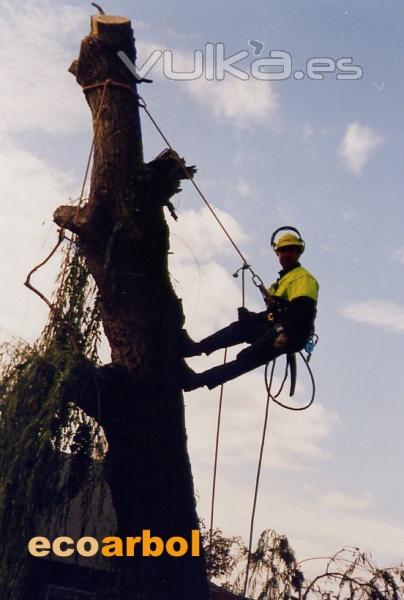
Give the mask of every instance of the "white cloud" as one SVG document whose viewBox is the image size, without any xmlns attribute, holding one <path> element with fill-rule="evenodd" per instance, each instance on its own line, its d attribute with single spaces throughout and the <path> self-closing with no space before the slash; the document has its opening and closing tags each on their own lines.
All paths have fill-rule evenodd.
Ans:
<svg viewBox="0 0 404 600">
<path fill-rule="evenodd" d="M 298 560 L 318 556 L 329 556 L 346 546 L 359 547 L 362 551 L 371 552 L 379 564 L 383 566 L 400 563 L 402 559 L 402 541 L 404 537 L 404 522 L 390 522 L 382 517 L 374 508 L 374 502 L 371 494 L 365 491 L 360 494 L 348 494 L 344 491 L 333 489 L 314 488 L 309 493 L 302 488 L 293 496 L 268 484 L 264 489 L 259 501 L 262 511 L 257 520 L 257 532 L 268 526 L 268 513 L 270 517 L 270 526 L 275 528 L 278 532 L 286 534 L 296 551 Z M 321 572 L 318 564 L 310 566 L 306 564 L 303 571 L 313 574 Z M 332 495 L 336 496 L 337 501 L 333 504 L 331 500 Z"/>
<path fill-rule="evenodd" d="M 303 125 L 303 140 L 305 141 L 309 141 L 312 137 L 314 133 L 314 129 L 312 125 L 308 122 L 306 120 Z"/>
<path fill-rule="evenodd" d="M 231 120 L 233 124 L 241 128 L 248 128 L 252 126 L 269 123 L 273 121 L 279 109 L 279 102 L 277 94 L 269 83 L 254 79 L 243 81 L 233 77 L 220 81 L 208 81 L 203 78 L 188 83 L 188 91 L 200 104 L 208 109 L 218 120 L 222 119 Z"/>
<path fill-rule="evenodd" d="M 358 122 L 354 122 L 348 125 L 345 135 L 338 149 L 339 154 L 342 158 L 347 169 L 357 176 L 361 174 L 362 170 L 367 163 L 371 156 L 382 142 L 382 138 L 374 131 L 370 128 L 358 124 Z"/>
<path fill-rule="evenodd" d="M 333 489 L 325 491 L 316 490 L 313 496 L 318 507 L 329 510 L 348 511 L 363 511 L 374 507 L 375 503 L 374 497 L 368 492 L 364 492 L 359 495 L 350 495 L 338 489 Z"/>
<path fill-rule="evenodd" d="M 89 26 L 81 8 L 63 4 L 57 5 L 49 0 L 26 0 L 18 3 L 8 0 L 0 0 L 0 28 L 2 33 L 0 39 L 0 52 L 2 59 L 2 76 L 0 82 L 0 131 L 15 132 L 30 130 L 42 130 L 48 133 L 67 133 L 78 130 L 88 119 L 88 110 L 73 76 L 66 71 L 77 55 L 81 37 L 80 29 Z"/>
<path fill-rule="evenodd" d="M 171 223 L 171 231 L 176 235 L 181 236 L 192 244 L 193 250 L 200 259 L 206 262 L 210 260 L 212 257 L 224 254 L 230 255 L 234 253 L 234 249 L 212 214 L 205 206 L 200 211 L 190 210 L 181 212 L 179 220 L 175 223 Z M 228 213 L 214 206 L 212 207 L 220 220 L 229 232 L 234 241 L 238 244 L 242 244 L 247 240 L 247 236 L 243 231 L 238 222 Z M 185 252 L 181 248 L 176 246 L 175 250 L 176 254 Z"/>
<path fill-rule="evenodd" d="M 281 472 L 301 472 L 312 468 L 313 464 L 328 459 L 328 453 L 322 446 L 338 422 L 338 417 L 319 404 L 314 405 L 310 410 L 299 413 L 291 413 L 271 403 L 263 472 L 267 477 L 270 470 L 274 469 Z M 225 390 L 221 436 L 221 465 L 226 468 L 240 468 L 240 482 L 245 478 L 249 478 L 257 459 L 263 424 L 266 395 L 263 372 L 255 371 L 227 384 Z M 207 439 L 214 439 L 215 416 L 216 406 L 219 390 L 208 391 L 204 389 L 189 393 L 186 398 L 190 403 L 188 410 L 192 418 L 189 427 L 192 452 L 197 452 L 199 461 L 203 454 Z M 199 372 L 223 361 L 223 353 L 219 350 L 209 360 L 205 357 L 194 360 L 193 366 Z M 300 385 L 297 397 L 301 406 L 309 394 L 309 387 Z M 282 400 L 286 403 L 292 403 L 285 392 Z M 280 360 L 279 371 L 283 369 L 283 360 Z M 235 355 L 236 350 L 231 352 L 229 360 Z M 279 386 L 281 380 L 277 379 L 275 387 Z"/>
<path fill-rule="evenodd" d="M 397 249 L 394 253 L 392 257 L 392 259 L 400 263 L 400 264 L 404 264 L 404 247 Z"/>
<path fill-rule="evenodd" d="M 308 479 L 310 473 L 305 473 L 303 483 L 296 473 L 281 472 L 277 475 L 274 471 L 262 471 L 254 533 L 255 540 L 263 529 L 271 528 L 287 536 L 295 552 L 298 561 L 319 556 L 330 556 L 344 547 L 358 547 L 363 551 L 370 552 L 380 566 L 399 564 L 402 559 L 402 541 L 404 537 L 404 522 L 392 522 L 384 518 L 377 510 L 372 493 L 366 490 L 354 493 L 321 484 L 306 485 L 304 481 Z M 251 506 L 256 474 L 256 460 L 244 466 L 242 461 L 245 451 L 245 440 L 241 440 L 239 448 L 233 451 L 236 465 L 232 472 L 223 464 L 225 441 L 221 440 L 215 509 L 215 523 L 224 529 L 225 535 L 241 535 L 244 541 L 248 540 L 248 531 L 251 515 Z M 194 474 L 197 488 L 200 492 L 199 513 L 208 522 L 210 510 L 211 483 L 214 436 L 213 430 L 210 438 L 205 436 L 205 469 L 195 470 L 196 461 L 193 456 Z M 302 565 L 305 576 L 311 577 L 323 572 L 324 564 L 317 561 L 311 561 Z M 222 417 L 225 422 L 232 408 L 232 397 L 224 397 L 226 411 Z M 271 436 L 275 428 L 271 426 L 264 462 L 273 451 Z M 206 456 L 206 440 L 211 439 L 211 452 Z M 199 436 L 203 437 L 205 433 L 202 420 Z M 258 456 L 258 443 L 255 448 Z M 191 435 L 199 435 L 193 431 Z"/>
<path fill-rule="evenodd" d="M 0 187 L 2 191 L 2 207 L 0 223 L 0 254 L 8 259 L 0 263 L 0 279 L 5 282 L 0 299 L 0 323 L 3 328 L 2 337 L 9 337 L 7 330 L 11 330 L 14 334 L 27 336 L 31 341 L 39 334 L 47 316 L 48 309 L 42 301 L 23 286 L 27 273 L 48 254 L 57 239 L 56 226 L 52 224 L 51 216 L 55 208 L 66 201 L 67 190 L 72 184 L 71 180 L 64 174 L 28 152 L 17 147 L 9 140 L 3 138 L 0 143 Z M 58 257 L 51 261 L 33 277 L 32 283 L 47 295 L 51 294 L 58 265 Z"/>
<path fill-rule="evenodd" d="M 237 191 L 240 195 L 241 196 L 245 198 L 250 198 L 252 195 L 252 190 L 250 185 L 245 180 L 239 179 L 237 183 L 236 188 Z"/>
<path fill-rule="evenodd" d="M 204 74 L 197 79 L 185 81 L 183 89 L 188 93 L 202 106 L 212 113 L 216 119 L 230 120 L 235 125 L 243 129 L 262 124 L 273 123 L 279 108 L 279 98 L 270 82 L 262 81 L 252 78 L 244 81 L 232 76 L 228 76 L 223 80 L 207 80 Z M 163 79 L 164 64 L 169 65 L 172 70 L 182 74 L 195 72 L 195 60 L 193 52 L 187 53 L 178 48 L 171 50 L 172 56 L 172 66 L 168 54 L 166 58 L 160 57 L 153 69 L 146 76 L 157 79 Z M 145 62 L 155 50 L 164 50 L 164 44 L 158 42 L 140 41 L 138 45 L 139 53 L 138 67 L 142 67 Z"/>
<path fill-rule="evenodd" d="M 136 66 L 139 70 L 142 76 L 152 79 L 154 81 L 163 79 L 162 58 L 161 54 L 164 47 L 161 43 L 154 43 L 148 39 L 136 39 L 136 47 L 137 55 Z"/>
<path fill-rule="evenodd" d="M 343 315 L 352 320 L 380 327 L 389 331 L 398 332 L 404 331 L 404 306 L 400 305 L 396 303 L 384 300 L 371 300 L 360 303 L 354 303 L 349 305 L 343 309 Z"/>
<path fill-rule="evenodd" d="M 333 245 L 326 244 L 322 244 L 321 246 L 321 250 L 327 253 L 334 255 L 336 255 L 337 251 L 337 247 Z"/>
<path fill-rule="evenodd" d="M 203 38 L 200 33 L 191 31 L 177 31 L 169 27 L 167 27 L 162 24 L 158 25 L 155 23 L 146 22 L 136 19 L 135 28 L 138 35 L 140 31 L 145 36 L 151 33 L 156 34 L 156 31 L 163 38 L 173 39 L 177 41 L 188 42 L 203 44 Z"/>
<path fill-rule="evenodd" d="M 344 210 L 341 215 L 343 220 L 347 221 L 351 221 L 357 218 L 357 210 L 353 208 L 349 208 L 349 209 Z"/>
<path fill-rule="evenodd" d="M 294 207 L 293 207 L 288 199 L 284 197 L 276 198 L 276 209 L 279 221 L 281 222 L 292 223 L 296 221 L 296 211 Z"/>
<path fill-rule="evenodd" d="M 317 403 L 309 410 L 302 413 L 291 413 L 271 403 L 263 461 L 255 527 L 256 537 L 264 528 L 273 527 L 280 533 L 287 533 L 293 545 L 302 537 L 303 543 L 297 547 L 304 558 L 315 529 L 316 543 L 312 555 L 318 551 L 328 532 L 324 528 L 325 518 L 320 525 L 315 519 L 316 509 L 326 511 L 322 504 L 319 509 L 311 496 L 301 490 L 302 481 L 317 479 L 317 466 L 330 458 L 327 449 L 328 441 L 339 421 L 338 416 Z M 221 423 L 215 521 L 228 535 L 240 535 L 247 541 L 252 501 L 263 425 L 266 395 L 262 372 L 255 371 L 227 384 L 224 390 Z M 212 391 L 198 390 L 185 395 L 187 421 L 188 441 L 196 487 L 199 498 L 199 513 L 209 523 L 212 473 L 219 393 L 219 388 Z M 198 371 L 223 362 L 223 354 L 219 350 L 212 357 L 196 359 L 192 366 Z M 307 397 L 308 387 L 300 385 L 299 398 Z M 297 514 L 306 519 L 305 527 L 298 519 Z"/>
<path fill-rule="evenodd" d="M 240 279 L 235 279 L 218 261 L 218 256 L 234 256 L 234 249 L 208 209 L 203 206 L 199 211 L 189 210 L 179 213 L 179 221 L 170 223 L 171 237 L 170 245 L 173 253 L 170 257 L 170 268 L 177 294 L 182 298 L 187 318 L 187 326 L 194 335 L 205 336 L 213 330 L 233 320 L 236 316 L 236 308 L 241 304 Z M 235 242 L 240 245 L 248 239 L 236 220 L 226 212 L 214 207 L 216 214 L 227 229 Z"/>
</svg>

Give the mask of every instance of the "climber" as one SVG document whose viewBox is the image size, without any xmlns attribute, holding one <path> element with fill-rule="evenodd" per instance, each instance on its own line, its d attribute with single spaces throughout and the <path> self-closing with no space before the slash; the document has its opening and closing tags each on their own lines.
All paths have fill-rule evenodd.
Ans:
<svg viewBox="0 0 404 600">
<path fill-rule="evenodd" d="M 238 309 L 238 320 L 199 342 L 194 342 L 184 329 L 182 341 L 182 357 L 198 356 L 204 353 L 208 355 L 216 350 L 247 342 L 251 345 L 238 353 L 235 360 L 200 373 L 195 373 L 185 363 L 182 372 L 182 386 L 185 391 L 190 391 L 206 385 L 210 389 L 263 365 L 281 354 L 297 352 L 304 348 L 309 336 L 313 333 L 319 285 L 315 278 L 300 264 L 299 259 L 305 248 L 305 244 L 297 229 L 283 226 L 272 235 L 271 244 L 278 257 L 282 269 L 277 280 L 267 291 L 265 299 L 267 308 L 264 312 L 254 313 L 243 307 Z M 285 233 L 275 241 L 276 235 L 281 229 L 294 230 L 297 234 Z"/>
</svg>

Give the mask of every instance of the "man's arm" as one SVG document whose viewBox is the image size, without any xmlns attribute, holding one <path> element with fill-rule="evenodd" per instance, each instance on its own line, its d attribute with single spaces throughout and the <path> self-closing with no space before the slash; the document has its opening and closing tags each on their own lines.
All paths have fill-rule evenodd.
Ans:
<svg viewBox="0 0 404 600">
<path fill-rule="evenodd" d="M 313 324 L 316 314 L 316 302 L 311 298 L 304 296 L 300 296 L 289 302 L 287 311 L 280 317 L 279 322 L 280 327 L 276 327 L 279 333 L 284 333 L 289 338 L 295 338 L 301 335 L 308 335 Z"/>
</svg>

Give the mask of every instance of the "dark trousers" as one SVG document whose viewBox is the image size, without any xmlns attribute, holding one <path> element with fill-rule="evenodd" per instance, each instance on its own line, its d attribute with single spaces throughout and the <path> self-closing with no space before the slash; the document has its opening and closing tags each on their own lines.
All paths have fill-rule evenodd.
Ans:
<svg viewBox="0 0 404 600">
<path fill-rule="evenodd" d="M 228 363 L 210 369 L 200 374 L 202 385 L 206 385 L 211 389 L 242 374 L 250 371 L 264 364 L 282 354 L 300 350 L 303 345 L 295 344 L 289 344 L 282 348 L 274 348 L 274 342 L 278 334 L 271 323 L 266 318 L 266 312 L 250 313 L 249 317 L 235 322 L 199 342 L 204 353 L 209 354 L 217 349 L 229 347 L 245 342 L 251 345 L 237 353 L 236 359 Z"/>
</svg>

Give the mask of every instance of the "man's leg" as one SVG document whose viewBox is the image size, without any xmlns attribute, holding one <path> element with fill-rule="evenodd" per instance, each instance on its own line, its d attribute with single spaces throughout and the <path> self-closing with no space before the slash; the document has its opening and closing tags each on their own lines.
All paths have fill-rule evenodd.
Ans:
<svg viewBox="0 0 404 600">
<path fill-rule="evenodd" d="M 245 342 L 252 342 L 261 336 L 268 328 L 268 323 L 265 317 L 265 313 L 250 313 L 250 316 L 246 319 L 233 322 L 228 326 L 203 339 L 198 343 L 193 342 L 193 346 L 189 344 L 183 355 L 187 357 L 198 355 L 204 353 L 208 355 L 219 349 L 233 346 Z"/>
<path fill-rule="evenodd" d="M 210 389 L 229 381 L 262 365 L 288 351 L 288 347 L 280 348 L 274 348 L 273 343 L 278 334 L 275 330 L 271 327 L 257 340 L 247 348 L 239 352 L 236 359 L 228 363 L 214 367 L 201 373 L 194 373 L 189 372 L 184 378 L 184 384 L 183 388 L 186 392 L 206 385 Z"/>
</svg>

